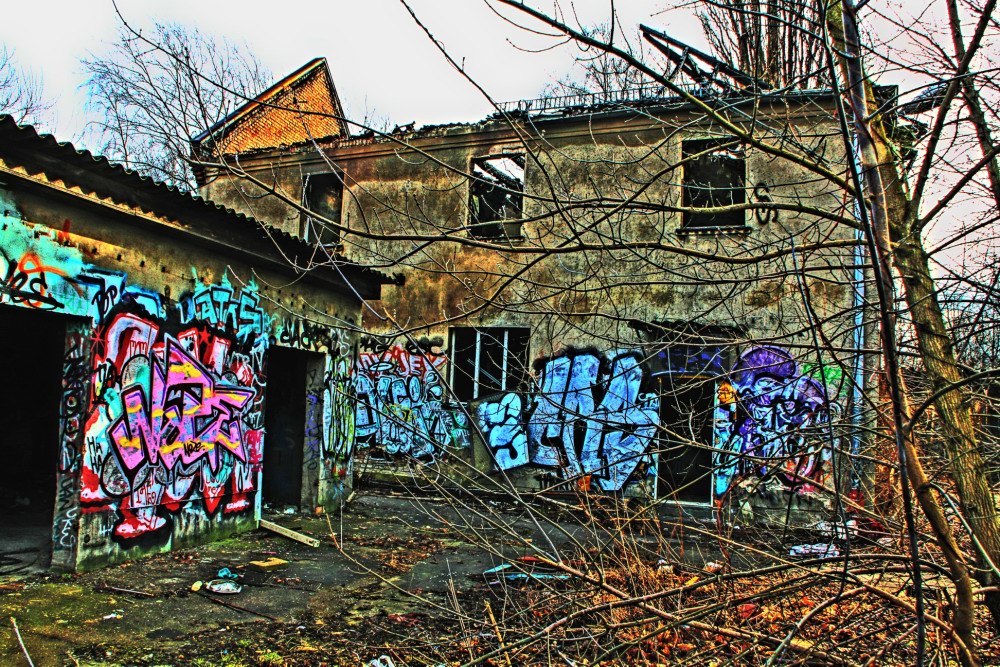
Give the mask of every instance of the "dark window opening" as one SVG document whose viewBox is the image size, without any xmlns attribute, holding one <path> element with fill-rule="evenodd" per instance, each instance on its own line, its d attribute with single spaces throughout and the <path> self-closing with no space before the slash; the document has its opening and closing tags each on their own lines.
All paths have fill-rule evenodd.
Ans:
<svg viewBox="0 0 1000 667">
<path fill-rule="evenodd" d="M 460 401 L 478 400 L 497 393 L 523 390 L 527 378 L 530 330 L 526 328 L 491 327 L 487 328 L 452 327 L 450 331 L 451 385 L 456 399 Z"/>
<path fill-rule="evenodd" d="M 470 203 L 470 229 L 472 237 L 484 239 L 511 239 L 520 238 L 523 201 L 525 166 L 525 156 L 518 154 L 501 154 L 474 159 L 471 164 Z"/>
<path fill-rule="evenodd" d="M 713 426 L 716 384 L 713 378 L 670 375 L 660 376 L 660 418 L 663 429 L 658 460 L 658 497 L 695 502 L 707 503 L 711 501 L 712 476 L 713 463 L 712 458 Z"/>
<path fill-rule="evenodd" d="M 343 178 L 339 172 L 309 174 L 304 177 L 302 203 L 307 212 L 302 212 L 300 237 L 307 242 L 318 242 L 324 245 L 335 245 L 339 243 L 339 231 L 319 218 L 323 218 L 340 225 L 343 193 Z"/>
<path fill-rule="evenodd" d="M 713 208 L 743 204 L 746 200 L 745 154 L 742 145 L 734 140 L 696 140 L 683 142 L 682 149 L 684 164 L 682 205 L 687 208 Z M 699 213 L 685 212 L 683 218 L 683 229 L 738 228 L 745 227 L 745 210 L 737 210 L 721 213 Z"/>
</svg>

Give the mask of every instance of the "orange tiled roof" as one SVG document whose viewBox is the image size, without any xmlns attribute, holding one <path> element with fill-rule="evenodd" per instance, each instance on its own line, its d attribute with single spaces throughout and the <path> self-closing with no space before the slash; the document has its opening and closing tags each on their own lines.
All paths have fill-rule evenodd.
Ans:
<svg viewBox="0 0 1000 667">
<path fill-rule="evenodd" d="M 233 154 L 303 142 L 313 138 L 348 135 L 342 120 L 343 112 L 325 58 L 317 58 L 283 79 L 194 139 L 194 143 L 202 147 L 213 137 L 222 153 Z"/>
</svg>

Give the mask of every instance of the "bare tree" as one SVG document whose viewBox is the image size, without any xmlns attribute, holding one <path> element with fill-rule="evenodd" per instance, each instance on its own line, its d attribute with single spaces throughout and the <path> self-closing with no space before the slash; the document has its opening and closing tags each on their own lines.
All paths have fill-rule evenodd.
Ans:
<svg viewBox="0 0 1000 667">
<path fill-rule="evenodd" d="M 824 20 L 826 3 L 821 0 L 716 0 L 699 4 L 698 16 L 713 50 L 730 65 L 749 74 L 776 89 L 817 89 L 829 86 L 830 74 L 824 63 L 823 46 Z"/>
<path fill-rule="evenodd" d="M 5 46 L 0 46 L 0 113 L 10 114 L 18 124 L 44 125 L 51 120 L 49 116 L 54 102 L 45 98 L 42 82 L 37 76 L 21 67 L 16 61 L 14 52 Z"/>
<path fill-rule="evenodd" d="M 117 40 L 106 53 L 95 55 L 81 61 L 89 77 L 86 86 L 89 98 L 89 110 L 95 117 L 89 131 L 98 151 L 130 168 L 183 189 L 192 189 L 196 186 L 189 162 L 191 139 L 227 115 L 269 84 L 270 74 L 246 46 L 215 38 L 196 29 L 174 24 L 155 23 L 152 35 L 146 37 L 123 24 Z"/>
<path fill-rule="evenodd" d="M 542 92 L 542 97 L 580 97 L 596 103 L 615 102 L 644 95 L 653 96 L 662 92 L 662 87 L 651 78 L 636 70 L 625 61 L 606 51 L 583 44 L 579 44 L 580 51 L 572 71 L 561 77 L 555 83 L 546 85 Z M 585 30 L 586 34 L 601 42 L 614 43 L 621 46 L 622 50 L 637 58 L 644 59 L 652 57 L 641 34 L 625 35 L 620 25 L 612 29 L 611 24 L 602 24 Z"/>
</svg>

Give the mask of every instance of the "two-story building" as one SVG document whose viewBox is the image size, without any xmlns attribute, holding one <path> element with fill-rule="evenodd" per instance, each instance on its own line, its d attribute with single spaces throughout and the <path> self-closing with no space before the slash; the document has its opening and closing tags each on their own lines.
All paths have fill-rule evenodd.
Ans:
<svg viewBox="0 0 1000 667">
<path fill-rule="evenodd" d="M 693 87 L 691 99 L 653 89 L 620 94 L 614 102 L 593 98 L 540 99 L 504 105 L 480 123 L 348 133 L 325 60 L 314 60 L 202 135 L 195 144 L 203 196 L 258 218 L 320 248 L 406 277 L 363 313 L 366 332 L 353 378 L 359 458 L 371 470 L 446 468 L 468 488 L 575 489 L 641 494 L 708 506 L 750 496 L 783 520 L 787 507 L 824 510 L 832 491 L 852 484 L 848 459 L 859 445 L 853 426 L 863 387 L 864 281 L 834 97 L 828 91 L 770 94 Z"/>
</svg>

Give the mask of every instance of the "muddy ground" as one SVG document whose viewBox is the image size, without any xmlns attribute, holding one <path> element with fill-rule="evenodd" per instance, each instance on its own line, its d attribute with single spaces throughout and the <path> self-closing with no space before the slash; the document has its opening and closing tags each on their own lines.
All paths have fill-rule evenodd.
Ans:
<svg viewBox="0 0 1000 667">
<path fill-rule="evenodd" d="M 328 517 L 276 515 L 270 519 L 322 540 L 315 549 L 262 529 L 227 540 L 78 575 L 35 574 L 0 579 L 0 665 L 27 665 L 9 622 L 13 615 L 35 665 L 247 665 L 362 665 L 388 654 L 396 664 L 438 664 L 465 653 L 461 642 L 473 643 L 490 629 L 465 625 L 457 609 L 481 619 L 487 600 L 500 613 L 504 600 L 503 586 L 490 585 L 484 571 L 525 553 L 524 545 L 485 524 L 470 512 L 439 502 L 384 494 L 359 497 L 338 514 Z M 498 513 L 508 518 L 516 533 L 560 547 L 581 529 L 571 524 L 544 529 L 519 516 L 518 507 L 497 507 Z M 192 582 L 213 579 L 224 566 L 244 576 L 242 593 L 226 596 L 191 592 Z M 250 572 L 246 564 L 273 556 L 289 561 L 285 568 L 265 574 Z M 709 557 L 712 547 L 695 539 L 686 543 L 687 558 L 697 561 Z M 225 607 L 218 600 L 243 609 Z"/>
</svg>

